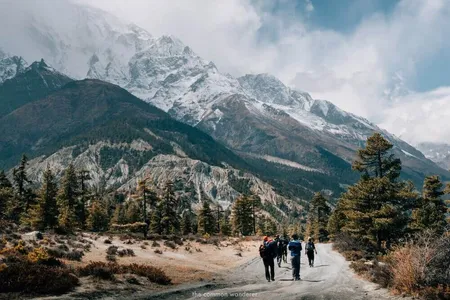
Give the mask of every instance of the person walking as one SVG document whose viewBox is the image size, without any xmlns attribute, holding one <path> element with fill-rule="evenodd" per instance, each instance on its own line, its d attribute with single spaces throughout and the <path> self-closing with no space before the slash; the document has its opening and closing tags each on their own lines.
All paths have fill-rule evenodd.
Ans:
<svg viewBox="0 0 450 300">
<path fill-rule="evenodd" d="M 277 261 L 278 267 L 282 267 L 281 266 L 283 251 L 283 242 L 279 235 L 276 235 L 276 237 L 274 241 L 276 245 Z"/>
<path fill-rule="evenodd" d="M 264 264 L 266 280 L 269 282 L 275 280 L 274 260 L 276 256 L 275 242 L 271 240 L 266 236 L 265 236 L 263 240 L 263 244 L 261 246 L 260 244 L 259 252 Z"/>
<path fill-rule="evenodd" d="M 293 280 L 300 280 L 300 257 L 302 249 L 302 247 L 301 243 L 298 239 L 298 235 L 297 234 L 293 234 L 292 236 L 292 240 L 288 243 L 288 248 L 291 252 L 291 261 L 293 273 Z"/>
<path fill-rule="evenodd" d="M 309 237 L 307 242 L 305 245 L 305 254 L 307 255 L 309 264 L 310 267 L 314 267 L 314 253 L 317 254 L 317 252 L 313 241 L 311 237 Z"/>
</svg>

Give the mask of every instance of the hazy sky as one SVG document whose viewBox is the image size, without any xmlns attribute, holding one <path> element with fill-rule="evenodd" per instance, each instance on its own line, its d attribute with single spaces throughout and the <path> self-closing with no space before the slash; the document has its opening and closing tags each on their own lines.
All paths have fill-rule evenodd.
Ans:
<svg viewBox="0 0 450 300">
<path fill-rule="evenodd" d="M 78 0 L 101 8 L 145 28 L 155 35 L 172 34 L 178 37 L 204 58 L 214 61 L 221 71 L 237 75 L 248 73 L 272 73 L 289 85 L 311 93 L 313 97 L 330 100 L 344 109 L 369 118 L 411 142 L 419 142 L 414 127 L 424 126 L 420 140 L 450 140 L 450 127 L 446 126 L 438 132 L 430 132 L 432 126 L 436 126 L 437 119 L 450 117 L 442 110 L 435 112 L 431 109 L 422 111 L 424 103 L 433 108 L 442 107 L 441 102 L 446 103 L 450 84 L 450 77 L 447 73 L 450 67 L 450 1 L 440 0 L 413 0 L 405 1 L 383 0 L 358 0 L 336 1 L 314 0 L 219 0 L 166 1 L 156 0 Z"/>
</svg>

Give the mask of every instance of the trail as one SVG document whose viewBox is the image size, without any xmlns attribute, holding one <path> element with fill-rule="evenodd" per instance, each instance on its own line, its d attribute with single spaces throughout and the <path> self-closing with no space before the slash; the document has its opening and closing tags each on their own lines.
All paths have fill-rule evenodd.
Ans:
<svg viewBox="0 0 450 300">
<path fill-rule="evenodd" d="M 315 267 L 311 268 L 307 265 L 307 258 L 302 254 L 300 274 L 302 281 L 292 281 L 290 264 L 282 263 L 281 268 L 275 265 L 275 281 L 268 283 L 265 278 L 263 263 L 259 257 L 253 258 L 230 273 L 226 282 L 214 282 L 197 285 L 185 286 L 161 293 L 150 295 L 142 295 L 132 298 L 136 299 L 213 299 L 249 299 L 253 298 L 282 300 L 287 299 L 363 299 L 368 300 L 391 299 L 397 299 L 397 297 L 391 296 L 386 289 L 378 288 L 377 285 L 358 278 L 349 268 L 349 263 L 338 253 L 332 250 L 331 244 L 317 244 L 318 254 L 315 261 Z"/>
</svg>

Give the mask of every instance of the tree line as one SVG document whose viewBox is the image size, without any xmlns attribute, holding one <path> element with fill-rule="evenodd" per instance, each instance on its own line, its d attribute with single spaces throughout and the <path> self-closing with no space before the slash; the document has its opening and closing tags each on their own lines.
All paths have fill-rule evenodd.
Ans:
<svg viewBox="0 0 450 300">
<path fill-rule="evenodd" d="M 268 215 L 262 213 L 261 199 L 257 196 L 245 194 L 238 197 L 229 208 L 224 209 L 218 204 L 212 204 L 205 196 L 198 210 L 194 210 L 191 205 L 176 195 L 173 182 L 167 181 L 159 196 L 148 179 L 139 181 L 136 190 L 126 196 L 118 192 L 109 193 L 101 188 L 90 186 L 91 176 L 87 170 L 77 170 L 71 163 L 64 171 L 59 182 L 50 166 L 44 171 L 40 183 L 31 181 L 27 172 L 28 158 L 23 156 L 18 167 L 12 170 L 12 181 L 8 179 L 4 171 L 0 171 L 0 218 L 39 230 L 53 229 L 63 233 L 68 233 L 77 230 L 103 231 L 112 230 L 142 232 L 145 236 L 149 233 L 160 234 L 193 234 L 212 235 L 216 234 L 233 235 L 276 234 L 278 224 Z"/>
<path fill-rule="evenodd" d="M 445 188 L 439 177 L 435 175 L 426 176 L 421 193 L 419 193 L 411 182 L 400 179 L 401 161 L 392 153 L 393 145 L 379 133 L 375 134 L 368 138 L 365 148 L 358 150 L 357 157 L 352 166 L 353 169 L 361 174 L 360 180 L 350 187 L 342 194 L 329 218 L 326 233 L 336 238 L 341 234 L 345 234 L 361 242 L 372 252 L 382 252 L 393 247 L 391 245 L 404 241 L 407 237 L 430 229 L 437 235 L 442 235 L 449 225 L 449 221 L 447 217 L 448 207 L 442 196 L 450 191 L 449 187 Z"/>
</svg>

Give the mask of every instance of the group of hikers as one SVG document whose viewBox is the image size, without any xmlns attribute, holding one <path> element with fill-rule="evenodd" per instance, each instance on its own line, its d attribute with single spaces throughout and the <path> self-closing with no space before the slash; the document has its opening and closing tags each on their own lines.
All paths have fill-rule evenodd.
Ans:
<svg viewBox="0 0 450 300">
<path fill-rule="evenodd" d="M 300 280 L 300 260 L 302 248 L 302 244 L 297 234 L 293 234 L 290 241 L 286 236 L 280 237 L 278 234 L 273 240 L 266 236 L 264 237 L 263 242 L 259 249 L 259 252 L 264 264 L 265 270 L 265 275 L 268 282 L 276 280 L 275 279 L 274 260 L 277 259 L 278 267 L 281 267 L 281 261 L 287 262 L 287 251 L 290 249 L 293 280 Z M 305 253 L 308 258 L 309 266 L 314 268 L 314 256 L 317 252 L 312 238 L 310 236 L 305 243 Z"/>
</svg>

